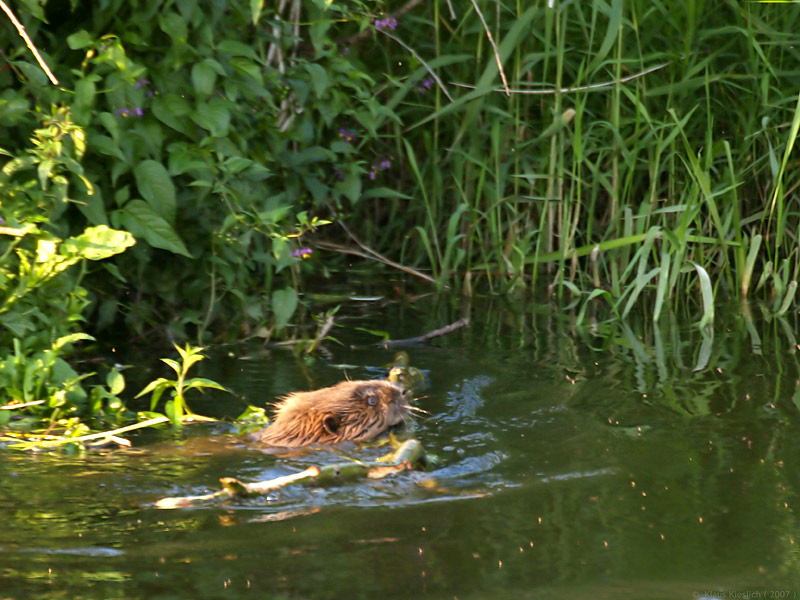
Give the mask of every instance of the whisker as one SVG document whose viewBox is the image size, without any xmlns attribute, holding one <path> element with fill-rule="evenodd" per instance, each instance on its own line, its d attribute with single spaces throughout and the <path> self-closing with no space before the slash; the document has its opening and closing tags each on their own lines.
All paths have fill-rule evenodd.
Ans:
<svg viewBox="0 0 800 600">
<path fill-rule="evenodd" d="M 415 406 L 409 405 L 403 405 L 403 408 L 405 408 L 409 410 L 427 415 L 430 415 L 430 412 Z"/>
</svg>

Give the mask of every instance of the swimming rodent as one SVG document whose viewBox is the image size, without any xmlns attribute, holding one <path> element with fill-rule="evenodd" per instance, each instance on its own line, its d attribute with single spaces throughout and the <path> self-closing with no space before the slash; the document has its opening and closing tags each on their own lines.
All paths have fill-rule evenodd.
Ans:
<svg viewBox="0 0 800 600">
<path fill-rule="evenodd" d="M 271 424 L 254 434 L 257 441 L 274 446 L 293 447 L 315 444 L 333 444 L 345 441 L 361 442 L 373 439 L 390 427 L 405 422 L 410 414 L 407 396 L 409 392 L 401 385 L 384 380 L 363 380 L 359 381 L 344 381 L 334 386 L 313 391 L 292 393 L 285 397 L 277 404 L 274 418 Z"/>
</svg>

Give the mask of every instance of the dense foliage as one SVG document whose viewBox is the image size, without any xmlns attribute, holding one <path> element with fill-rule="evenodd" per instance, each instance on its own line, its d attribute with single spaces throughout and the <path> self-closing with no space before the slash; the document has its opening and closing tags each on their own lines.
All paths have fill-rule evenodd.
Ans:
<svg viewBox="0 0 800 600">
<path fill-rule="evenodd" d="M 714 297 L 763 295 L 778 315 L 795 307 L 799 172 L 791 155 L 800 122 L 798 106 L 800 6 L 725 1 L 462 2 L 291 0 L 279 4 L 260 1 L 72 0 L 68 3 L 25 0 L 11 4 L 59 81 L 53 86 L 8 18 L 0 19 L 0 154 L 0 271 L 6 303 L 0 311 L 0 357 L 7 356 L 0 377 L 15 378 L 24 365 L 50 360 L 56 383 L 0 385 L 0 404 L 80 389 L 79 376 L 54 359 L 73 333 L 123 331 L 128 337 L 213 339 L 309 335 L 302 289 L 309 273 L 318 281 L 346 268 L 333 250 L 352 251 L 471 295 L 476 289 L 520 293 L 542 277 L 563 303 L 567 294 L 583 312 L 601 297 L 612 314 L 624 317 L 637 304 L 658 317 L 667 305 L 683 300 L 702 306 L 703 325 L 713 322 Z M 55 271 L 44 286 L 27 286 L 26 302 L 9 304 L 11 285 L 22 285 L 32 264 L 70 255 L 82 266 Z M 64 248 L 68 241 L 101 232 L 109 259 L 94 266 Z M 108 404 L 118 408 L 115 394 L 101 387 Z M 84 405 L 74 399 L 66 406 L 79 413 Z"/>
</svg>

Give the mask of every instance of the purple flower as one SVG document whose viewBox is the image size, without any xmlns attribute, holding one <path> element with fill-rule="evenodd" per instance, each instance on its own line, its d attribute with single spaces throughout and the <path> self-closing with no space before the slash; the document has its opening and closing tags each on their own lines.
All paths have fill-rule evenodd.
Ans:
<svg viewBox="0 0 800 600">
<path fill-rule="evenodd" d="M 434 81 L 430 76 L 422 81 L 418 90 L 419 93 L 422 94 L 426 93 L 433 85 Z"/>
<path fill-rule="evenodd" d="M 375 180 L 379 172 L 384 171 L 390 169 L 392 165 L 391 160 L 387 158 L 382 158 L 379 162 L 372 164 L 370 169 L 369 176 L 370 180 Z"/>
<path fill-rule="evenodd" d="M 290 252 L 290 256 L 296 258 L 307 259 L 312 255 L 313 251 L 311 248 L 305 247 L 307 248 L 301 248 L 297 250 Z"/>
<path fill-rule="evenodd" d="M 151 83 L 147 78 L 143 77 L 136 82 L 135 87 L 137 89 L 141 88 L 141 87 L 149 85 Z"/>
<path fill-rule="evenodd" d="M 115 113 L 116 116 L 121 117 L 128 118 L 126 117 L 134 116 L 138 118 L 142 118 L 143 114 L 143 109 L 140 107 L 134 107 L 130 109 L 126 108 L 121 108 L 116 110 Z"/>
<path fill-rule="evenodd" d="M 0 226 L 5 224 L 5 221 L 3 217 L 0 217 Z"/>
<path fill-rule="evenodd" d="M 344 142 L 349 144 L 355 142 L 357 139 L 355 132 L 353 130 L 345 128 L 340 128 L 338 131 L 339 138 Z"/>
<path fill-rule="evenodd" d="M 376 29 L 384 29 L 395 30 L 398 24 L 397 20 L 393 17 L 387 17 L 384 19 L 374 20 L 374 25 Z"/>
</svg>

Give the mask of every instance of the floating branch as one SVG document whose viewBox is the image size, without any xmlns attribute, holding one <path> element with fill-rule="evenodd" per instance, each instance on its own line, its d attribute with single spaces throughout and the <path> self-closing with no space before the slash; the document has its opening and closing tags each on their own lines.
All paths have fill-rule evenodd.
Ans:
<svg viewBox="0 0 800 600">
<path fill-rule="evenodd" d="M 222 490 L 199 496 L 172 497 L 162 498 L 155 503 L 155 507 L 167 509 L 193 506 L 220 498 L 243 497 L 254 495 L 263 495 L 286 486 L 299 483 L 319 485 L 337 481 L 352 480 L 364 477 L 378 479 L 397 472 L 412 469 L 425 461 L 424 449 L 418 440 L 412 439 L 405 442 L 385 461 L 362 462 L 358 461 L 321 466 L 312 466 L 300 472 L 290 475 L 253 483 L 243 483 L 236 478 L 220 477 Z"/>
<path fill-rule="evenodd" d="M 388 340 L 381 342 L 380 346 L 385 349 L 395 347 L 421 344 L 435 337 L 443 336 L 469 324 L 469 318 L 464 317 L 449 325 L 432 331 L 417 337 L 398 340 Z"/>
</svg>

